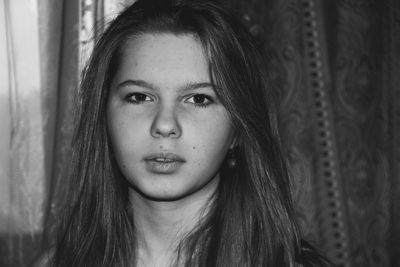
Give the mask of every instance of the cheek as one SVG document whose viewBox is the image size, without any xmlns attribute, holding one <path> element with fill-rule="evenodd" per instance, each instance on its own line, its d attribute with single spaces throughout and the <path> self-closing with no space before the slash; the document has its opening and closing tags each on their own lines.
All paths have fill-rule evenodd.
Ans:
<svg viewBox="0 0 400 267">
<path fill-rule="evenodd" d="M 191 133 L 193 144 L 191 147 L 192 151 L 200 157 L 204 158 L 204 157 L 212 159 L 224 157 L 233 139 L 233 128 L 229 120 L 220 120 L 222 119 L 213 121 L 207 125 L 203 125 L 203 127 L 194 127 Z"/>
<path fill-rule="evenodd" d="M 124 121 L 115 116 L 110 116 L 108 119 L 108 127 L 109 133 L 114 150 L 114 152 L 116 152 L 121 148 L 123 148 L 126 144 L 127 140 L 129 140 L 129 133 L 128 124 Z"/>
<path fill-rule="evenodd" d="M 123 163 L 130 158 L 135 156 L 135 151 L 140 151 L 140 146 L 143 142 L 144 131 L 143 127 L 139 127 L 140 122 L 120 113 L 109 111 L 107 119 L 108 125 L 108 129 L 114 154 L 119 164 Z"/>
<path fill-rule="evenodd" d="M 112 146 L 112 150 L 117 164 L 126 178 L 131 177 L 135 172 L 142 158 L 141 154 L 137 152 L 144 151 L 143 143 L 137 131 L 133 131 L 125 124 L 114 124 L 110 126 L 110 130 L 114 133 L 112 134 L 110 133 L 111 142 Z"/>
<path fill-rule="evenodd" d="M 108 107 L 107 114 L 107 120 L 108 128 L 109 132 L 113 139 L 119 143 L 129 142 L 135 135 L 139 136 L 142 133 L 146 123 L 146 118 L 141 113 L 133 112 L 127 105 L 121 106 L 118 102 L 118 100 L 115 100 L 115 96 L 110 102 Z"/>
</svg>

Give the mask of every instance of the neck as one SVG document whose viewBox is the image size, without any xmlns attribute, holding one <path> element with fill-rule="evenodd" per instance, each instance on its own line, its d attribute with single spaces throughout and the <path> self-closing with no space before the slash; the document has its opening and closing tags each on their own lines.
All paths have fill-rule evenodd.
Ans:
<svg viewBox="0 0 400 267">
<path fill-rule="evenodd" d="M 182 239 L 192 230 L 197 226 L 200 221 L 209 210 L 210 201 L 218 185 L 219 179 L 213 179 L 216 181 L 211 181 L 209 185 L 213 190 L 207 190 L 195 193 L 181 199 L 172 201 L 158 201 L 147 198 L 133 189 L 130 190 L 130 201 L 132 205 L 134 213 L 134 222 L 136 229 L 138 249 L 139 266 L 168 266 L 173 261 L 177 247 Z"/>
</svg>

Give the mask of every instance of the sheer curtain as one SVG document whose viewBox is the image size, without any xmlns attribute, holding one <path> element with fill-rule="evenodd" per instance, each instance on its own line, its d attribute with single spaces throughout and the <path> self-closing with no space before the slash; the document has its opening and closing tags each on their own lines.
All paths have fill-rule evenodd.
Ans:
<svg viewBox="0 0 400 267">
<path fill-rule="evenodd" d="M 45 171 L 44 154 L 45 148 L 43 130 L 46 118 L 42 112 L 39 49 L 39 30 L 37 21 L 38 9 L 34 2 L 25 3 L 21 1 L 2 1 L 0 5 L 1 22 L 0 27 L 0 62 L 1 87 L 0 94 L 0 119 L 2 123 L 0 130 L 0 155 L 1 159 L 0 176 L 0 192 L 0 265 L 4 266 L 9 262 L 13 262 L 16 257 L 23 257 L 23 249 L 32 244 L 42 229 L 43 218 L 43 207 L 45 199 Z"/>
<path fill-rule="evenodd" d="M 46 219 L 46 210 L 52 207 L 49 201 L 54 183 L 68 152 L 67 145 L 71 134 L 67 123 L 70 119 L 71 98 L 78 76 L 78 34 L 79 2 L 75 1 L 3 0 L 0 4 L 0 72 L 2 82 L 0 93 L 0 113 L 2 124 L 0 131 L 0 155 L 1 159 L 0 178 L 0 266 L 27 266 L 40 250 L 42 241 L 42 235 Z"/>
</svg>

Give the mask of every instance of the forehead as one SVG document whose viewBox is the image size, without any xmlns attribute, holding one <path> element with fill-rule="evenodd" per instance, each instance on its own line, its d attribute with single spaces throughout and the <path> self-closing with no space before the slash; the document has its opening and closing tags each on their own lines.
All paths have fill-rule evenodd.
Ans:
<svg viewBox="0 0 400 267">
<path fill-rule="evenodd" d="M 153 74 L 161 72 L 169 72 L 170 75 L 180 73 L 187 75 L 202 74 L 200 75 L 208 74 L 208 60 L 202 45 L 196 36 L 191 34 L 182 34 L 178 35 L 170 33 L 147 33 L 129 38 L 122 48 L 119 69 L 119 74 L 134 75 L 138 74 L 147 76 Z"/>
</svg>

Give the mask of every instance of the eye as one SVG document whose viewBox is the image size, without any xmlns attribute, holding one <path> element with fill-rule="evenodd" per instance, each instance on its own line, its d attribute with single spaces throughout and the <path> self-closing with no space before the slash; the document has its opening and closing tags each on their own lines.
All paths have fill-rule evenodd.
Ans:
<svg viewBox="0 0 400 267">
<path fill-rule="evenodd" d="M 210 96 L 203 94 L 195 94 L 186 99 L 185 102 L 190 103 L 196 106 L 203 107 L 205 107 L 213 103 L 214 102 Z"/>
<path fill-rule="evenodd" d="M 127 102 L 135 104 L 140 104 L 144 102 L 151 102 L 154 100 L 151 97 L 145 94 L 141 93 L 130 93 L 124 98 Z"/>
</svg>

